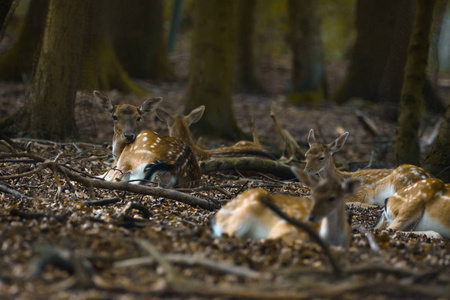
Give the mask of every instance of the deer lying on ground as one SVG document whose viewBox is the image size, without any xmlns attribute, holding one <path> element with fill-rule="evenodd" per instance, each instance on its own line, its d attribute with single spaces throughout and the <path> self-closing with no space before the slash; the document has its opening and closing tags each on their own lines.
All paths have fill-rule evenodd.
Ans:
<svg viewBox="0 0 450 300">
<path fill-rule="evenodd" d="M 195 185 L 201 176 L 201 173 L 196 159 L 189 146 L 177 139 L 170 137 L 158 135 L 156 132 L 149 130 L 143 130 L 138 133 L 138 124 L 146 114 L 154 111 L 161 102 L 162 98 L 152 98 L 147 100 L 139 107 L 129 104 L 113 105 L 109 97 L 95 90 L 94 95 L 100 105 L 105 111 L 109 113 L 114 121 L 114 133 L 112 143 L 114 160 L 113 169 L 105 173 L 103 177 L 108 181 L 120 180 L 129 181 L 136 183 L 146 180 L 154 181 L 159 177 L 159 182 L 167 187 L 181 186 L 185 187 Z"/>
<path fill-rule="evenodd" d="M 293 173 L 304 183 L 312 188 L 311 197 L 301 197 L 279 194 L 270 194 L 262 189 L 251 189 L 243 192 L 220 209 L 214 217 L 212 229 L 215 235 L 220 237 L 224 233 L 241 237 L 248 237 L 256 239 L 306 239 L 306 234 L 279 217 L 261 202 L 261 198 L 268 198 L 288 215 L 301 221 L 306 221 L 319 235 L 325 243 L 347 247 L 351 239 L 351 227 L 347 221 L 344 198 L 355 190 L 359 184 L 359 180 L 347 180 L 343 184 L 333 179 L 320 179 L 316 176 L 312 176 L 297 168 L 292 168 Z"/>
<path fill-rule="evenodd" d="M 358 202 L 375 205 L 383 206 L 386 199 L 402 188 L 423 179 L 433 177 L 428 172 L 421 168 L 413 165 L 404 164 L 394 169 L 367 169 L 354 172 L 344 172 L 337 169 L 332 158 L 332 154 L 340 150 L 345 143 L 349 133 L 345 132 L 334 141 L 328 144 L 317 143 L 313 129 L 311 129 L 308 138 L 308 142 L 310 149 L 305 153 L 306 161 L 305 171 L 312 174 L 325 175 L 330 178 L 334 178 L 341 182 L 346 179 L 359 179 L 363 182 L 356 192 L 351 196 L 347 197 L 347 202 Z"/>
<path fill-rule="evenodd" d="M 205 107 L 203 105 L 194 109 L 187 116 L 172 115 L 160 107 L 155 111 L 158 118 L 167 124 L 170 136 L 180 139 L 190 146 L 192 150 L 200 161 L 207 161 L 215 158 L 234 157 L 244 157 L 249 156 L 256 157 L 260 157 L 268 159 L 275 159 L 274 156 L 267 151 L 263 149 L 259 143 L 247 141 L 241 141 L 229 147 L 224 147 L 208 150 L 203 149 L 199 147 L 193 142 L 189 128 L 190 125 L 199 121 L 204 113 Z M 254 140 L 258 140 L 254 131 Z"/>
<path fill-rule="evenodd" d="M 392 196 L 386 200 L 386 204 L 380 217 L 374 228 L 379 229 L 390 229 L 404 231 L 412 229 L 413 233 L 420 234 L 435 238 L 441 238 L 443 237 L 450 238 L 450 184 L 444 184 L 444 182 L 436 178 L 428 178 L 419 181 L 398 191 Z"/>
</svg>

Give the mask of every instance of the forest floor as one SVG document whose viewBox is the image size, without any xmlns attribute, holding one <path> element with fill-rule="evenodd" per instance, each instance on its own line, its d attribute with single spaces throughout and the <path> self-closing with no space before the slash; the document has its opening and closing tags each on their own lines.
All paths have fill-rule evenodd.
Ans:
<svg viewBox="0 0 450 300">
<path fill-rule="evenodd" d="M 94 187 L 95 201 L 108 200 L 93 203 L 87 187 L 61 173 L 60 168 L 77 173 L 96 175 L 104 173 L 110 165 L 110 151 L 107 147 L 112 137 L 112 121 L 96 106 L 91 92 L 78 92 L 76 111 L 81 140 L 64 143 L 21 138 L 14 140 L 21 149 L 27 149 L 27 154 L 0 153 L 0 184 L 15 190 L 16 194 L 0 192 L 0 299 L 141 299 L 148 298 L 199 299 L 222 298 L 285 299 L 335 298 L 354 299 L 396 299 L 400 298 L 421 299 L 450 298 L 450 243 L 448 239 L 436 240 L 410 234 L 370 229 L 380 213 L 380 208 L 347 207 L 354 227 L 351 246 L 347 249 L 333 248 L 332 253 L 338 263 L 341 275 L 334 274 L 327 257 L 318 245 L 307 241 L 255 240 L 231 237 L 217 238 L 210 233 L 210 220 L 216 210 L 210 211 L 166 198 Z M 289 66 L 268 64 L 262 73 L 268 92 L 265 96 L 235 93 L 233 107 L 238 123 L 246 132 L 253 117 L 262 144 L 279 158 L 283 152 L 283 143 L 269 115 L 272 107 L 282 127 L 287 129 L 305 149 L 309 129 L 314 128 L 319 141 L 330 142 L 340 134 L 349 130 L 349 139 L 340 154 L 351 168 L 367 166 L 372 159 L 372 165 L 392 166 L 396 123 L 387 118 L 390 108 L 382 105 L 369 105 L 358 100 L 353 103 L 376 124 L 379 134 L 376 138 L 364 128 L 355 113 L 356 107 L 337 107 L 328 102 L 316 107 L 297 106 L 283 102 L 289 76 Z M 251 175 L 215 173 L 202 176 L 202 187 L 182 191 L 202 199 L 212 199 L 224 203 L 245 189 L 260 187 L 275 192 L 304 195 L 310 191 L 297 182 L 275 180 L 261 174 Z M 174 83 L 139 82 L 149 91 L 149 97 L 160 96 L 164 98 L 162 106 L 173 112 L 182 113 L 186 82 L 186 57 L 176 53 L 172 58 L 177 66 L 181 80 Z M 0 87 L 0 118 L 10 114 L 21 106 L 28 93 L 29 85 L 1 82 Z M 429 116 L 422 121 L 421 135 L 422 149 L 425 156 L 438 116 Z M 107 91 L 115 103 L 140 103 L 145 99 L 112 91 Z M 330 65 L 329 84 L 334 87 L 343 73 L 342 66 Z M 167 133 L 165 125 L 152 115 L 146 126 L 163 134 Z M 202 142 L 207 148 L 233 143 L 229 141 L 203 138 Z M 448 100 L 448 91 L 442 90 Z"/>
</svg>

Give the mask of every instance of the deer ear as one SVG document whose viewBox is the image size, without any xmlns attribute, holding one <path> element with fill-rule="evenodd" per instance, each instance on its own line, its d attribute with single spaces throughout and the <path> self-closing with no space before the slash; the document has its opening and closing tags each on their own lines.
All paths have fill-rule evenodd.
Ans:
<svg viewBox="0 0 450 300">
<path fill-rule="evenodd" d="M 295 167 L 291 167 L 291 171 L 295 174 L 298 179 L 307 186 L 309 187 L 313 187 L 316 186 L 319 181 L 319 180 L 318 176 L 312 175 L 305 172 L 299 168 Z"/>
<path fill-rule="evenodd" d="M 172 119 L 171 115 L 165 110 L 162 108 L 158 107 L 155 111 L 157 117 L 162 121 L 168 124 L 170 124 Z"/>
<path fill-rule="evenodd" d="M 348 138 L 349 132 L 344 132 L 342 135 L 337 138 L 336 139 L 336 140 L 329 144 L 328 145 L 330 149 L 331 153 L 331 154 L 340 151 L 343 146 Z"/>
<path fill-rule="evenodd" d="M 162 99 L 161 97 L 156 97 L 158 98 L 151 98 L 144 101 L 144 102 L 139 109 L 139 113 L 140 111 L 141 115 L 146 115 L 144 114 L 150 113 L 156 110 L 156 109 L 159 105 L 161 103 Z"/>
<path fill-rule="evenodd" d="M 199 121 L 203 115 L 205 108 L 204 104 L 194 109 L 185 117 L 188 124 L 188 126 Z"/>
<path fill-rule="evenodd" d="M 357 179 L 350 179 L 352 180 L 347 180 L 342 183 L 342 189 L 344 193 L 349 194 L 353 194 L 358 188 L 362 183 L 361 180 Z"/>
<path fill-rule="evenodd" d="M 307 140 L 310 148 L 313 145 L 311 144 L 317 143 L 316 139 L 314 135 L 314 131 L 312 128 L 309 132 L 309 134 Z"/>
<path fill-rule="evenodd" d="M 101 107 L 106 111 L 111 114 L 114 110 L 115 107 L 108 96 L 100 92 L 95 90 L 93 93 L 95 98 L 100 106 Z"/>
</svg>

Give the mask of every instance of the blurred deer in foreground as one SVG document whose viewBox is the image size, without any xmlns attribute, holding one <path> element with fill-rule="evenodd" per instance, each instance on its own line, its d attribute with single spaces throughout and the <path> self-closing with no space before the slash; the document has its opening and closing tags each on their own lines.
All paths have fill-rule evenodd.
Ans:
<svg viewBox="0 0 450 300">
<path fill-rule="evenodd" d="M 291 169 L 303 183 L 311 187 L 311 197 L 301 197 L 279 194 L 270 194 L 262 189 L 251 189 L 243 192 L 220 209 L 213 219 L 213 231 L 215 235 L 220 237 L 223 233 L 240 237 L 248 237 L 258 239 L 274 239 L 278 238 L 293 239 L 305 239 L 306 235 L 303 231 L 286 222 L 260 202 L 262 198 L 268 198 L 289 216 L 308 223 L 319 235 L 324 242 L 331 245 L 348 247 L 351 239 L 351 227 L 347 221 L 344 198 L 355 190 L 359 184 L 360 180 L 347 180 L 343 184 L 333 179 L 320 179 L 316 176 L 312 176 L 296 168 Z"/>
<path fill-rule="evenodd" d="M 332 154 L 340 150 L 346 142 L 349 133 L 345 132 L 334 141 L 328 144 L 324 143 L 318 143 L 315 138 L 313 129 L 311 129 L 308 138 L 308 142 L 310 149 L 305 153 L 306 161 L 305 171 L 312 174 L 324 175 L 342 182 L 346 179 L 361 179 L 362 183 L 354 195 L 347 197 L 347 202 L 358 202 L 381 206 L 384 205 L 385 199 L 391 196 L 397 191 L 413 183 L 423 179 L 433 177 L 426 171 L 418 166 L 404 164 L 394 169 L 367 169 L 354 172 L 344 172 L 337 169 L 332 158 Z"/>
<path fill-rule="evenodd" d="M 105 173 L 103 177 L 109 181 L 118 180 L 131 181 L 138 184 L 142 180 L 147 180 L 154 181 L 159 178 L 160 183 L 168 187 L 179 186 L 190 186 L 196 183 L 200 179 L 201 173 L 196 159 L 189 146 L 178 140 L 171 137 L 161 136 L 155 132 L 150 130 L 143 130 L 138 133 L 138 124 L 146 114 L 154 111 L 161 102 L 162 98 L 152 98 L 147 100 L 139 107 L 129 104 L 113 105 L 109 97 L 95 90 L 94 95 L 101 107 L 110 114 L 114 122 L 114 133 L 112 143 L 114 160 L 113 169 Z"/>
<path fill-rule="evenodd" d="M 382 213 L 377 223 L 374 228 L 379 229 L 390 229 L 404 231 L 413 229 L 413 233 L 425 235 L 428 237 L 439 238 L 445 237 L 450 239 L 450 184 L 444 184 L 444 182 L 436 178 L 428 178 L 419 181 L 398 191 L 394 195 L 387 199 Z"/>
<path fill-rule="evenodd" d="M 250 156 L 255 157 L 260 157 L 268 159 L 275 159 L 274 156 L 267 151 L 263 149 L 259 143 L 255 130 L 253 129 L 254 142 L 246 141 L 241 141 L 229 147 L 224 147 L 208 150 L 203 149 L 199 147 L 193 142 L 189 128 L 190 125 L 199 121 L 204 113 L 205 107 L 203 105 L 194 109 L 187 116 L 176 115 L 172 115 L 160 107 L 155 111 L 158 118 L 167 124 L 170 136 L 180 139 L 190 146 L 192 150 L 200 161 L 207 161 L 215 158 L 234 157 L 246 157 Z"/>
</svg>

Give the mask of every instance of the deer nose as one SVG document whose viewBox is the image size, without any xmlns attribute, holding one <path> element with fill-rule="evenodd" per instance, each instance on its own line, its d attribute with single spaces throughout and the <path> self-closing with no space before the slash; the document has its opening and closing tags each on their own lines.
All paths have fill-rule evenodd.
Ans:
<svg viewBox="0 0 450 300">
<path fill-rule="evenodd" d="M 313 215 L 309 215 L 308 217 L 308 221 L 313 222 L 314 222 L 315 218 L 315 216 Z"/>
<path fill-rule="evenodd" d="M 132 141 L 134 140 L 135 136 L 133 133 L 124 133 L 124 136 L 126 140 L 131 142 Z"/>
</svg>

